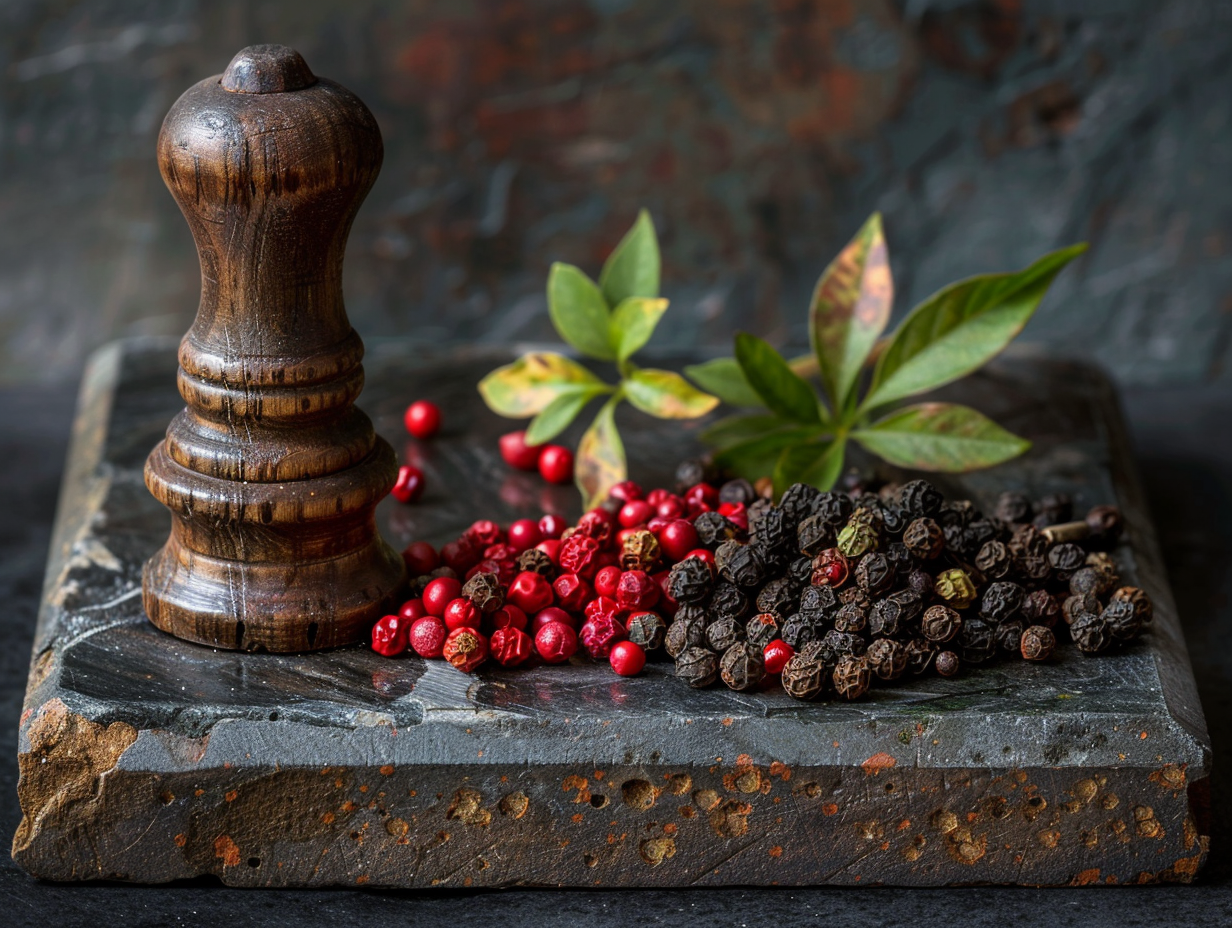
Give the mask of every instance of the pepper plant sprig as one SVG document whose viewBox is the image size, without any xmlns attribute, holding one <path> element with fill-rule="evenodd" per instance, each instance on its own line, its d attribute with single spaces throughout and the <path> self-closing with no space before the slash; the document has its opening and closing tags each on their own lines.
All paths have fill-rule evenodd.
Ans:
<svg viewBox="0 0 1232 928">
<path fill-rule="evenodd" d="M 970 407 L 933 401 L 899 407 L 901 401 L 964 377 L 1000 353 L 1028 322 L 1058 272 L 1087 247 L 1079 244 L 1047 254 L 1022 271 L 973 277 L 947 286 L 916 307 L 884 342 L 879 341 L 891 317 L 893 282 L 879 214 L 874 214 L 819 278 L 809 308 L 810 337 L 824 395 L 820 395 L 796 370 L 807 365 L 786 360 L 763 340 L 742 332 L 735 337 L 735 356 L 685 368 L 692 381 L 734 407 L 763 407 L 767 412 L 721 419 L 701 436 L 717 449 L 716 463 L 751 479 L 773 473 L 776 493 L 799 481 L 828 491 L 841 474 L 851 441 L 894 465 L 920 470 L 958 472 L 996 465 L 1023 453 L 1031 445 Z M 864 377 L 865 367 L 876 358 L 871 377 Z"/>
<path fill-rule="evenodd" d="M 679 373 L 635 366 L 631 357 L 648 342 L 670 301 L 659 296 L 661 258 L 653 221 L 644 209 L 604 264 L 597 284 L 577 267 L 560 262 L 551 265 L 546 292 L 551 319 L 560 337 L 580 353 L 595 360 L 614 363 L 620 378 L 618 384 L 605 383 L 580 363 L 555 352 L 531 352 L 485 376 L 478 387 L 486 403 L 495 413 L 512 418 L 534 417 L 526 432 L 527 445 L 543 444 L 558 435 L 597 397 L 607 398 L 577 446 L 575 476 L 587 510 L 605 499 L 610 488 L 627 477 L 627 460 L 613 414 L 624 399 L 643 412 L 662 419 L 687 419 L 707 415 L 720 400 L 691 386 Z"/>
</svg>

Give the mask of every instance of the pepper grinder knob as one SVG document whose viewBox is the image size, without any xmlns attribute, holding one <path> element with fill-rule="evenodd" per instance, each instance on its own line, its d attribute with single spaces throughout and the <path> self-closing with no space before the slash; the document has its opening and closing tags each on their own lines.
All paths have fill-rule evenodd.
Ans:
<svg viewBox="0 0 1232 928">
<path fill-rule="evenodd" d="M 186 403 L 146 462 L 146 485 L 173 514 L 170 538 L 143 571 L 143 602 L 154 625 L 181 638 L 226 649 L 292 652 L 334 647 L 363 640 L 373 621 L 394 607 L 406 581 L 403 560 L 377 533 L 374 510 L 396 480 L 396 455 L 354 403 L 363 386 L 363 344 L 346 316 L 341 284 L 345 245 L 354 216 L 380 170 L 383 148 L 379 128 L 367 107 L 344 87 L 314 75 L 298 52 L 283 45 L 253 45 L 238 53 L 224 73 L 191 86 L 169 110 L 158 139 L 159 170 L 192 230 L 202 267 L 202 294 L 196 318 L 180 344 L 178 386 Z"/>
</svg>

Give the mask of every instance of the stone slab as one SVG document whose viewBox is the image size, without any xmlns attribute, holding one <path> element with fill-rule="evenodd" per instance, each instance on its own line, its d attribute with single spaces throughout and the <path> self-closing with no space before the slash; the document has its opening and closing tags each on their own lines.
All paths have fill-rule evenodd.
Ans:
<svg viewBox="0 0 1232 928">
<path fill-rule="evenodd" d="M 1038 493 L 1065 489 L 1083 505 L 1115 500 L 1124 508 L 1130 541 L 1117 552 L 1123 569 L 1155 599 L 1157 621 L 1143 641 L 1117 655 L 1088 660 L 1070 652 L 1048 665 L 1006 664 L 955 678 L 881 690 L 859 704 L 797 704 L 781 693 L 692 692 L 663 663 L 628 681 L 588 663 L 466 677 L 439 663 L 379 657 L 361 648 L 297 657 L 218 652 L 165 637 L 144 621 L 139 600 L 140 564 L 161 543 L 168 519 L 141 484 L 141 463 L 181 403 L 174 389 L 174 343 L 120 342 L 97 353 L 87 371 L 50 559 L 19 740 L 23 820 L 14 841 L 14 859 L 32 874 L 54 880 L 111 879 L 158 882 L 209 874 L 242 886 L 674 886 L 700 884 L 945 885 L 959 883 L 1084 884 L 1191 880 L 1205 858 L 1209 740 L 1156 543 L 1129 460 L 1115 396 L 1104 378 L 1087 367 L 1029 357 L 1014 358 L 953 390 L 1036 442 L 1029 456 L 996 473 L 971 475 L 951 487 L 984 499 L 1006 483 Z M 505 423 L 483 410 L 473 384 L 502 358 L 488 354 L 410 357 L 402 344 L 372 345 L 363 404 L 386 436 L 400 436 L 399 414 L 409 397 L 431 394 L 447 409 L 447 432 L 429 447 L 407 443 L 402 455 L 426 468 L 430 490 L 419 507 L 384 506 L 379 515 L 390 542 L 445 541 L 481 513 L 504 521 L 545 508 L 575 506 L 572 492 L 505 469 L 492 452 Z M 691 447 L 690 429 L 667 431 L 631 416 L 626 434 L 631 459 L 665 470 Z"/>
</svg>

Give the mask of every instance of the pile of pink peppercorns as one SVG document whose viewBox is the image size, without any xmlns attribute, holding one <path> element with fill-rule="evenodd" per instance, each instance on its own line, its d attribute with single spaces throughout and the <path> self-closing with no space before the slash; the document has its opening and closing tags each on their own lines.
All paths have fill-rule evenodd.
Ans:
<svg viewBox="0 0 1232 928">
<path fill-rule="evenodd" d="M 410 650 L 426 659 L 443 659 L 467 673 L 490 659 L 507 668 L 533 662 L 564 663 L 582 648 L 594 660 L 607 661 L 618 675 L 635 676 L 645 667 L 646 651 L 660 646 L 676 605 L 667 591 L 670 566 L 694 556 L 713 568 L 714 552 L 702 546 L 692 520 L 702 512 L 717 511 L 736 525 L 747 524 L 744 503 L 720 504 L 717 488 L 701 482 L 680 495 L 661 488 L 646 492 L 630 480 L 615 487 L 606 506 L 588 512 L 571 528 L 558 514 L 519 520 L 504 528 L 489 520 L 478 520 L 459 537 L 438 549 L 425 542 L 412 543 L 403 553 L 412 581 L 412 597 L 398 612 L 378 620 L 372 631 L 372 649 L 390 657 Z"/>
</svg>

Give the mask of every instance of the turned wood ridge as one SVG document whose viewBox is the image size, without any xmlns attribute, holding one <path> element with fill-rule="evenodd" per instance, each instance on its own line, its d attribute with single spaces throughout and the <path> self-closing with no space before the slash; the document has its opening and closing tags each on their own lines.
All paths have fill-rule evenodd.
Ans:
<svg viewBox="0 0 1232 928">
<path fill-rule="evenodd" d="M 171 537 L 142 571 L 145 612 L 157 627 L 178 637 L 224 649 L 294 653 L 351 644 L 365 638 L 373 621 L 395 607 L 406 580 L 402 558 L 379 537 L 373 510 L 396 481 L 396 455 L 354 403 L 363 386 L 362 342 L 347 320 L 341 286 L 344 251 L 352 220 L 380 170 L 384 146 L 374 117 L 358 98 L 336 83 L 314 76 L 298 52 L 283 46 L 257 44 L 238 53 L 223 74 L 195 84 L 173 105 L 157 139 L 160 171 L 193 232 L 203 275 L 198 316 L 180 344 L 178 387 L 187 404 L 146 461 L 145 484 L 172 513 Z"/>
</svg>

